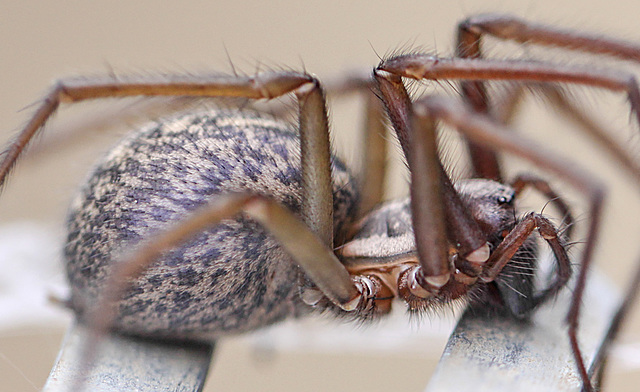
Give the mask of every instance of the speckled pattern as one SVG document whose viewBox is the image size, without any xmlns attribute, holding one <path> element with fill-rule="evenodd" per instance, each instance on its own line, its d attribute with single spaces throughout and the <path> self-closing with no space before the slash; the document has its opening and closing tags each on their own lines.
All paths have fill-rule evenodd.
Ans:
<svg viewBox="0 0 640 392">
<path fill-rule="evenodd" d="M 292 126 L 256 112 L 235 110 L 215 110 L 182 115 L 146 127 L 122 141 L 99 164 L 72 204 L 68 222 L 69 232 L 65 250 L 68 277 L 72 287 L 72 307 L 81 316 L 100 292 L 113 260 L 140 241 L 160 231 L 221 193 L 242 191 L 266 195 L 283 203 L 294 211 L 299 211 L 301 198 L 298 136 Z M 297 296 L 301 272 L 285 253 L 260 225 L 246 218 L 225 221 L 165 256 L 142 277 L 120 304 L 116 328 L 125 332 L 146 335 L 199 339 L 213 339 L 225 334 L 242 333 L 307 311 Z M 353 213 L 357 202 L 357 193 L 354 182 L 342 163 L 333 158 L 335 227 L 337 232 Z"/>
</svg>

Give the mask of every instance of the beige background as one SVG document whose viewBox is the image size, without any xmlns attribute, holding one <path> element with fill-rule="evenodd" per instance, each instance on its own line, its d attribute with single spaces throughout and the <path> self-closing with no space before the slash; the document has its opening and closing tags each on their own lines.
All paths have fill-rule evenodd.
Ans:
<svg viewBox="0 0 640 392">
<path fill-rule="evenodd" d="M 386 3 L 374 1 L 322 2 L 278 1 L 261 2 L 223 1 L 164 2 L 152 1 L 45 2 L 0 0 L 0 138 L 5 139 L 27 120 L 30 110 L 19 111 L 39 98 L 54 79 L 66 75 L 141 72 L 172 72 L 231 71 L 225 49 L 236 67 L 251 74 L 258 66 L 304 68 L 326 79 L 345 70 L 376 65 L 380 56 L 400 48 L 419 46 L 446 55 L 451 54 L 456 22 L 478 12 L 507 12 L 539 22 L 609 34 L 640 42 L 640 33 L 636 28 L 640 6 L 628 2 L 596 1 L 419 1 L 398 1 Z M 332 390 L 339 391 L 394 388 L 407 391 L 419 391 L 425 384 L 441 348 L 427 356 L 415 353 L 370 351 L 342 353 L 282 352 L 256 361 L 255 351 L 240 342 L 229 342 L 222 348 L 212 375 L 213 382 L 224 387 L 217 390 Z M 617 282 L 629 276 L 638 246 L 640 205 L 636 188 L 606 158 L 562 122 L 532 106 L 518 120 L 522 131 L 576 160 L 608 181 L 611 193 L 598 259 L 602 268 Z M 2 224 L 23 220 L 39 220 L 59 233 L 66 203 L 95 154 L 93 147 L 103 148 L 110 143 L 97 136 L 98 142 L 63 149 L 37 159 L 24 161 L 0 201 Z M 42 386 L 59 345 L 61 329 L 32 324 L 0 332 L 0 390 L 33 390 Z M 639 358 L 640 324 L 636 316 L 625 330 L 622 347 L 612 364 L 608 379 L 610 390 L 635 390 L 640 376 Z M 623 96 L 599 92 L 587 94 L 585 105 L 594 112 L 610 114 L 602 120 L 616 130 L 616 135 L 636 154 L 640 152 L 636 125 L 630 126 Z M 352 105 L 334 106 L 336 139 L 350 131 L 361 115 Z M 78 113 L 102 111 L 102 106 L 84 105 L 77 110 L 65 110 L 51 125 L 52 131 L 78 122 Z M 581 206 L 579 196 L 567 190 L 569 199 Z M 574 60 L 554 53 L 549 57 L 565 62 Z M 532 56 L 532 51 L 515 51 L 518 56 Z M 624 353 L 635 356 L 635 366 Z M 578 217 L 585 218 L 585 210 L 578 210 Z"/>
</svg>

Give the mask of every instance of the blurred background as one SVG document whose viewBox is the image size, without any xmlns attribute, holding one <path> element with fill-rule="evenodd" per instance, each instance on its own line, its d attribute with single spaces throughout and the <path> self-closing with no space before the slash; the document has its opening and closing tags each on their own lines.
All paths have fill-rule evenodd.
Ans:
<svg viewBox="0 0 640 392">
<path fill-rule="evenodd" d="M 373 1 L 325 2 L 276 1 L 212 1 L 168 2 L 146 1 L 45 2 L 0 0 L 0 140 L 8 140 L 28 119 L 34 104 L 56 78 L 75 75 L 231 71 L 232 67 L 249 74 L 269 68 L 305 69 L 327 80 L 354 69 L 371 69 L 383 55 L 402 49 L 420 48 L 447 56 L 453 53 L 456 22 L 474 14 L 488 12 L 510 13 L 537 22 L 600 33 L 640 42 L 640 33 L 637 29 L 638 3 L 600 0 L 530 1 L 461 0 L 446 2 L 433 0 L 382 2 Z M 125 115 L 118 127 L 55 146 L 20 163 L 0 200 L 0 371 L 3 390 L 39 390 L 46 379 L 70 316 L 46 300 L 49 294 L 64 290 L 58 250 L 62 243 L 64 217 L 68 201 L 96 157 L 135 121 Z M 368 328 L 309 321 L 221 343 L 210 376 L 209 386 L 228 391 L 261 390 L 339 391 L 400 389 L 406 391 L 422 391 L 438 359 L 454 320 L 450 312 L 444 317 L 415 321 L 400 313 L 389 322 Z M 552 112 L 530 99 L 516 119 L 516 126 L 529 137 L 585 167 L 608 185 L 610 190 L 597 257 L 598 267 L 622 288 L 637 262 L 640 208 L 637 186 L 597 147 Z M 587 111 L 595 113 L 636 156 L 640 150 L 637 124 L 632 124 L 625 96 L 580 88 L 573 92 Z M 607 379 L 608 390 L 636 390 L 640 376 L 640 319 L 636 310 L 615 350 Z M 339 99 L 330 101 L 335 148 L 349 161 L 357 158 L 357 130 L 363 115 L 357 100 Z M 79 104 L 62 110 L 47 127 L 51 134 L 79 127 L 85 122 L 103 125 L 125 112 L 129 102 Z M 596 67 L 599 58 L 580 59 L 553 51 L 488 43 L 496 57 L 545 58 L 565 63 L 584 62 Z M 578 219 L 586 219 L 583 200 L 557 179 L 553 182 L 575 207 Z M 406 173 L 399 174 L 388 197 L 406 194 Z M 529 166 L 511 158 L 506 161 L 511 176 Z M 523 209 L 540 210 L 539 200 L 523 201 Z M 392 154 L 390 163 L 401 170 L 401 158 Z"/>
</svg>

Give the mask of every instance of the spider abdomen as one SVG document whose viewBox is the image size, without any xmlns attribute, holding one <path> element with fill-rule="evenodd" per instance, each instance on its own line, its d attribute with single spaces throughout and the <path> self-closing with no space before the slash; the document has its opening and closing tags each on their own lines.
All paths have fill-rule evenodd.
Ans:
<svg viewBox="0 0 640 392">
<path fill-rule="evenodd" d="M 162 231 L 221 194 L 232 192 L 247 192 L 269 196 L 298 213 L 301 204 L 300 148 L 298 135 L 290 125 L 252 111 L 218 110 L 179 116 L 147 127 L 122 141 L 99 164 L 72 204 L 69 219 L 69 232 L 65 252 L 68 276 L 72 289 L 72 307 L 82 316 L 102 291 L 112 263 L 118 256 L 142 240 Z M 117 330 L 137 334 L 198 339 L 208 339 L 231 333 L 238 333 L 264 326 L 304 311 L 304 306 L 298 298 L 300 271 L 271 236 L 255 221 L 240 217 L 211 228 L 164 256 L 142 276 L 119 304 L 119 314 L 114 326 Z M 336 234 L 353 213 L 357 200 L 357 192 L 351 176 L 339 160 L 333 160 L 334 217 Z"/>
</svg>

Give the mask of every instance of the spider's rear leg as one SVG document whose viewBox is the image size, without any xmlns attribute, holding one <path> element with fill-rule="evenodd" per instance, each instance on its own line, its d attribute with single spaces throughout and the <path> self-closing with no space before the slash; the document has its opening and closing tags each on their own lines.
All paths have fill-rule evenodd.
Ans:
<svg viewBox="0 0 640 392">
<path fill-rule="evenodd" d="M 132 281 L 141 275 L 164 253 L 183 244 L 195 235 L 225 219 L 231 218 L 242 212 L 261 223 L 284 247 L 313 283 L 336 305 L 346 311 L 355 310 L 359 304 L 374 297 L 376 293 L 367 291 L 369 283 L 360 281 L 356 284 L 350 277 L 347 271 L 334 254 L 310 228 L 285 207 L 276 202 L 261 196 L 241 194 L 228 194 L 218 196 L 209 204 L 195 211 L 185 219 L 177 223 L 160 234 L 136 247 L 131 254 L 124 255 L 121 262 L 115 264 L 98 303 L 88 317 L 90 324 L 100 330 L 108 329 L 115 316 L 115 305 L 123 296 Z M 361 302 L 364 292 L 365 297 L 370 296 Z"/>
<path fill-rule="evenodd" d="M 300 111 L 301 167 L 301 215 L 306 224 L 328 249 L 333 249 L 333 194 L 331 173 L 328 123 L 323 90 L 316 79 L 306 74 L 291 72 L 271 72 L 250 77 L 226 76 L 204 77 L 189 76 L 171 79 L 164 77 L 142 79 L 132 78 L 108 79 L 96 82 L 77 80 L 62 81 L 55 85 L 34 116 L 7 151 L 0 166 L 0 178 L 4 180 L 26 145 L 63 101 L 79 101 L 98 98 L 140 95 L 147 96 L 192 96 L 241 97 L 251 99 L 268 99 L 292 92 L 298 97 Z M 357 296 L 357 289 L 351 280 L 336 278 L 339 274 L 346 275 L 344 267 L 320 262 L 310 274 L 317 275 L 312 279 L 319 287 L 324 288 L 328 297 L 347 308 L 349 303 Z M 172 235 L 183 238 L 179 230 Z M 115 292 L 120 291 L 113 282 Z M 132 276 L 128 272 L 119 275 Z"/>
<path fill-rule="evenodd" d="M 184 219 L 169 227 L 164 231 L 137 245 L 131 253 L 121 255 L 120 261 L 114 263 L 96 303 L 82 317 L 91 329 L 88 343 L 80 352 L 80 373 L 84 373 L 97 354 L 97 347 L 105 331 L 109 330 L 118 317 L 119 301 L 123 299 L 131 285 L 165 253 L 182 245 L 192 238 L 224 220 L 243 213 L 259 222 L 279 241 L 318 289 L 338 307 L 348 312 L 358 311 L 363 312 L 375 310 L 374 301 L 381 287 L 379 280 L 365 276 L 351 277 L 330 248 L 323 243 L 322 239 L 291 211 L 277 202 L 262 196 L 236 193 L 217 195 L 211 202 L 194 211 Z M 305 294 L 318 292 L 315 288 L 305 293 L 304 288 L 300 295 L 305 302 L 311 301 Z M 78 384 L 83 382 L 78 378 Z"/>
<path fill-rule="evenodd" d="M 63 102 L 77 102 L 91 99 L 136 96 L 190 96 L 213 97 L 237 97 L 253 99 L 270 99 L 292 92 L 297 95 L 300 109 L 300 122 L 302 170 L 303 196 L 303 215 L 310 226 L 328 245 L 332 245 L 333 237 L 332 200 L 329 135 L 326 109 L 323 90 L 316 79 L 306 74 L 282 71 L 259 74 L 252 77 L 230 76 L 199 76 L 127 78 L 122 77 L 99 80 L 71 79 L 58 81 L 45 97 L 32 118 L 5 151 L 0 166 L 0 185 L 4 183 L 15 163 L 34 136 L 38 134 L 47 120 Z"/>
<path fill-rule="evenodd" d="M 356 93 L 363 97 L 365 110 L 364 121 L 361 127 L 362 143 L 364 147 L 358 166 L 359 170 L 358 177 L 360 184 L 360 203 L 358 207 L 357 219 L 362 217 L 383 201 L 386 187 L 387 167 L 387 157 L 388 131 L 386 125 L 384 108 L 379 98 L 374 92 L 374 85 L 370 72 L 350 72 L 343 78 L 325 81 L 324 85 L 328 95 L 340 97 Z"/>
</svg>

